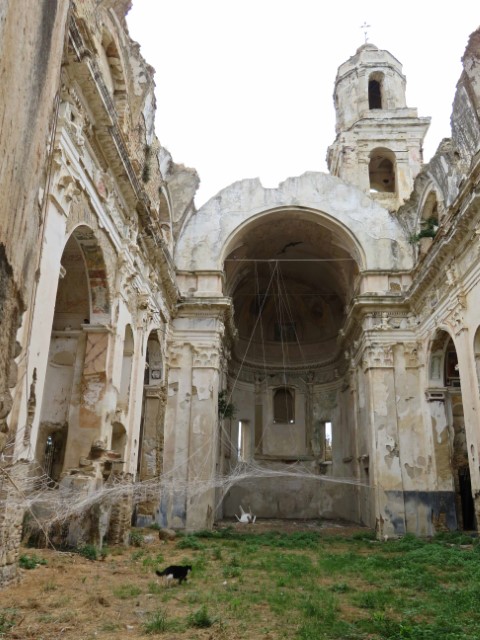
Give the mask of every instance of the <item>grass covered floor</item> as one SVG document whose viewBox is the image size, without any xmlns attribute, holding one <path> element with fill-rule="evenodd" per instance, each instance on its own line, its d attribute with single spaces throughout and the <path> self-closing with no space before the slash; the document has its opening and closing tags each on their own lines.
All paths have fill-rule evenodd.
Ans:
<svg viewBox="0 0 480 640">
<path fill-rule="evenodd" d="M 62 554 L 44 550 L 24 550 L 24 556 L 47 562 L 25 570 L 21 585 L 0 592 L 0 637 L 47 639 L 63 638 L 81 640 L 155 637 L 191 639 L 274 640 L 286 638 L 301 640 L 339 639 L 344 640 L 480 640 L 480 546 L 477 540 L 462 534 L 442 534 L 427 542 L 408 535 L 401 540 L 378 542 L 368 530 L 337 536 L 320 531 L 268 532 L 256 533 L 255 525 L 182 536 L 168 543 L 160 543 L 154 530 L 135 531 L 132 540 L 139 546 L 126 549 L 109 549 L 102 559 L 89 559 L 76 553 Z M 190 564 L 194 567 L 186 583 L 167 586 L 154 572 L 169 564 Z"/>
</svg>

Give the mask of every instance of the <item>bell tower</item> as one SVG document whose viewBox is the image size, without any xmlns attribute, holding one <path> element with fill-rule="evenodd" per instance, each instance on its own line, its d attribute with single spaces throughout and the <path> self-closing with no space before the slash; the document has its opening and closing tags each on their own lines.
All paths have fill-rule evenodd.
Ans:
<svg viewBox="0 0 480 640">
<path fill-rule="evenodd" d="M 366 43 L 357 49 L 356 54 L 339 67 L 335 81 L 334 100 L 336 115 L 336 139 L 328 149 L 327 162 L 331 174 L 359 187 L 389 210 L 396 210 L 411 193 L 414 180 L 422 165 L 422 146 L 430 121 L 429 117 L 419 118 L 416 108 L 407 108 L 405 93 L 406 79 L 402 72 L 402 65 L 387 51 L 381 50 L 371 43 Z"/>
</svg>

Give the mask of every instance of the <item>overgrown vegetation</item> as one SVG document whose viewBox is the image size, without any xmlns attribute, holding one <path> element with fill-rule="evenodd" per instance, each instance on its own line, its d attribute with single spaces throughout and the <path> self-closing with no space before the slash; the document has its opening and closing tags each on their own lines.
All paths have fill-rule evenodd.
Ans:
<svg viewBox="0 0 480 640">
<path fill-rule="evenodd" d="M 188 621 L 190 626 L 198 628 L 206 628 L 210 627 L 214 624 L 215 620 L 209 613 L 205 604 L 189 616 Z"/>
<path fill-rule="evenodd" d="M 134 530 L 131 530 L 129 536 L 129 542 L 131 546 L 137 547 L 141 547 L 144 541 L 144 537 L 143 534 L 138 531 Z"/>
<path fill-rule="evenodd" d="M 438 222 L 437 218 L 433 217 L 429 217 L 429 218 L 420 222 L 421 228 L 418 234 L 413 234 L 409 240 L 413 243 L 419 242 L 420 238 L 434 238 L 438 229 Z"/>
<path fill-rule="evenodd" d="M 168 630 L 169 627 L 165 611 L 160 610 L 152 613 L 149 617 L 147 621 L 143 625 L 145 633 L 150 635 L 153 634 L 160 634 Z"/>
<path fill-rule="evenodd" d="M 221 390 L 218 395 L 218 414 L 221 419 L 230 419 L 234 417 L 236 412 L 236 408 L 234 404 L 228 401 L 227 392 L 226 390 Z"/>
<path fill-rule="evenodd" d="M 477 538 L 461 533 L 442 533 L 427 541 L 408 534 L 403 539 L 380 542 L 367 529 L 348 536 L 327 535 L 319 527 L 311 531 L 258 533 L 255 525 L 241 529 L 233 527 L 181 536 L 170 542 L 152 541 L 121 556 L 109 554 L 105 562 L 90 565 L 72 554 L 55 557 L 51 551 L 37 552 L 49 558 L 47 574 L 39 585 L 33 577 L 32 586 L 41 597 L 37 605 L 25 595 L 24 588 L 31 572 L 25 574 L 24 583 L 16 601 L 6 592 L 4 601 L 11 609 L 0 609 L 0 638 L 21 637 L 22 627 L 32 629 L 32 637 L 54 637 L 58 624 L 66 629 L 62 637 L 73 640 L 77 629 L 88 626 L 89 638 L 110 630 L 120 634 L 128 627 L 128 637 L 135 639 L 155 635 L 182 640 L 189 640 L 204 633 L 213 638 L 240 637 L 245 640 L 420 640 L 480 640 L 480 545 Z M 186 582 L 166 581 L 156 575 L 154 570 L 168 564 L 192 565 L 193 569 Z M 92 606 L 102 614 L 91 617 Z"/>
<path fill-rule="evenodd" d="M 476 539 L 459 533 L 442 534 L 429 541 L 410 536 L 384 543 L 376 541 L 371 531 L 360 532 L 348 538 L 327 537 L 318 532 L 301 532 L 290 534 L 275 532 L 256 534 L 227 528 L 219 531 L 204 531 L 186 536 L 177 542 L 177 548 L 188 549 L 204 564 L 204 568 L 195 567 L 196 582 L 219 573 L 223 579 L 224 590 L 219 590 L 214 579 L 201 600 L 201 607 L 187 619 L 192 626 L 195 615 L 196 622 L 214 623 L 215 615 L 210 614 L 211 607 L 246 625 L 259 626 L 271 635 L 278 626 L 289 630 L 287 635 L 272 635 L 276 638 L 364 640 L 425 640 L 441 638 L 447 640 L 480 640 L 480 617 L 475 603 L 480 593 L 480 547 Z M 265 604 L 270 612 L 268 617 L 263 616 Z"/>
<path fill-rule="evenodd" d="M 99 556 L 99 551 L 95 545 L 89 544 L 85 544 L 77 548 L 77 552 L 82 556 L 92 561 L 96 561 Z"/>
<path fill-rule="evenodd" d="M 30 570 L 34 569 L 38 566 L 47 564 L 45 560 L 41 558 L 34 554 L 22 554 L 19 558 L 19 566 L 24 569 Z"/>
</svg>

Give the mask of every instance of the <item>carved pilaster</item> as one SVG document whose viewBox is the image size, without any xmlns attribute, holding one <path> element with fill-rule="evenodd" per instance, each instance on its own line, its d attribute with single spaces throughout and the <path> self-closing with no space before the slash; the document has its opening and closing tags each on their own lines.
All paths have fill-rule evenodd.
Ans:
<svg viewBox="0 0 480 640">
<path fill-rule="evenodd" d="M 416 368 L 422 365 L 423 363 L 421 347 L 421 344 L 415 341 L 413 342 L 405 342 L 404 345 L 405 367 L 410 368 Z"/>
<path fill-rule="evenodd" d="M 220 369 L 220 355 L 219 348 L 212 345 L 198 345 L 193 347 L 193 366 L 197 368 L 211 368 Z"/>
<path fill-rule="evenodd" d="M 394 363 L 393 360 L 393 350 L 392 345 L 387 345 L 376 343 L 371 344 L 366 346 L 363 353 L 362 366 L 365 371 L 372 368 L 392 368 Z"/>
<path fill-rule="evenodd" d="M 170 368 L 181 368 L 184 363 L 184 358 L 186 345 L 181 342 L 173 342 L 168 345 L 168 364 Z"/>
</svg>

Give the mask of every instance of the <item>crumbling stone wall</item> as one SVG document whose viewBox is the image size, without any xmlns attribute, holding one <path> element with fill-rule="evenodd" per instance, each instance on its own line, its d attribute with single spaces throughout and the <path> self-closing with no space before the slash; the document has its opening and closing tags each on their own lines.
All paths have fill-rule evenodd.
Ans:
<svg viewBox="0 0 480 640">
<path fill-rule="evenodd" d="M 25 462 L 20 462 L 9 468 L 7 473 L 0 471 L 0 588 L 5 586 L 17 580 L 17 562 L 19 555 L 19 549 L 22 533 L 22 525 L 24 510 L 19 492 L 17 488 L 24 478 L 28 476 L 30 465 Z"/>
<path fill-rule="evenodd" d="M 16 355 L 14 341 L 23 311 L 28 306 L 34 282 L 42 223 L 42 193 L 48 168 L 48 140 L 55 114 L 55 95 L 58 88 L 59 75 L 69 3 L 52 0 L 27 0 L 21 4 L 13 1 L 4 3 L 0 16 L 0 56 L 2 60 L 0 71 L 0 152 L 2 159 L 0 175 L 0 403 L 1 420 L 5 421 L 10 402 L 8 388 L 15 382 L 11 380 L 12 356 Z"/>
<path fill-rule="evenodd" d="M 480 145 L 480 124 L 479 120 L 480 106 L 480 81 L 478 75 L 478 66 L 480 59 L 480 29 L 477 29 L 470 37 L 462 60 L 464 69 L 458 83 L 453 105 L 453 112 L 451 117 L 452 135 L 455 148 L 466 170 L 470 169 L 470 164 Z"/>
<path fill-rule="evenodd" d="M 28 308 L 34 283 L 42 224 L 42 195 L 48 170 L 49 138 L 55 114 L 55 96 L 57 91 L 69 3 L 61 0 L 4 0 L 0 9 L 0 111 L 0 156 L 2 160 L 0 173 L 0 450 L 4 449 L 12 435 L 8 433 L 7 420 L 12 408 L 10 390 L 17 380 L 14 359 L 19 354 L 14 341 L 24 311 Z M 0 585 L 13 580 L 16 574 L 15 563 L 20 537 L 21 509 L 8 499 L 12 489 L 2 477 L 0 483 Z M 6 464 L 11 464 L 7 455 Z"/>
<path fill-rule="evenodd" d="M 109 526 L 107 534 L 107 541 L 109 545 L 121 544 L 125 545 L 128 544 L 129 534 L 133 509 L 133 494 L 131 487 L 133 477 L 129 474 L 118 474 L 112 476 L 111 481 L 113 485 L 120 483 L 125 484 L 125 489 L 120 495 L 116 495 L 111 510 L 110 515 Z"/>
</svg>

